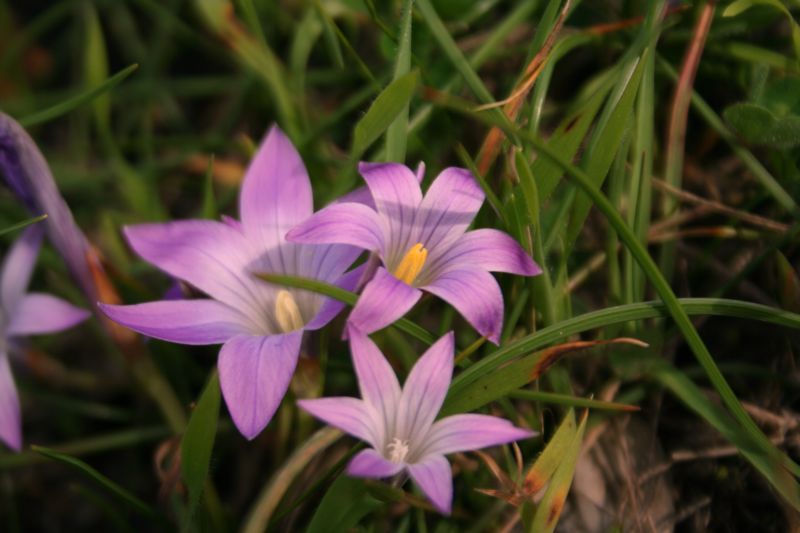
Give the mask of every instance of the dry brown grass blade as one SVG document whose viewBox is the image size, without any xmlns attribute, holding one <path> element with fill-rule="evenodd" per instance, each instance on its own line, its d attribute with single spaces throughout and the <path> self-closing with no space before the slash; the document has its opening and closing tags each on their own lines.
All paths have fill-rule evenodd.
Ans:
<svg viewBox="0 0 800 533">
<path fill-rule="evenodd" d="M 501 101 L 479 107 L 478 111 L 503 106 L 503 110 L 512 122 L 515 121 L 526 96 L 533 87 L 549 56 L 556 39 L 560 32 L 571 7 L 572 0 L 566 0 L 555 24 L 541 48 L 526 67 L 524 78 L 515 88 L 509 97 Z M 499 128 L 493 127 L 485 139 L 480 151 L 480 156 L 477 166 L 481 175 L 486 174 L 499 153 L 501 144 L 504 136 Z"/>
<path fill-rule="evenodd" d="M 565 343 L 546 349 L 541 352 L 541 356 L 531 373 L 531 381 L 537 379 L 551 366 L 569 352 L 580 350 L 601 345 L 616 344 L 629 344 L 645 348 L 650 346 L 647 343 L 638 339 L 625 337 L 620 337 L 615 339 L 588 341 L 576 341 Z"/>
</svg>

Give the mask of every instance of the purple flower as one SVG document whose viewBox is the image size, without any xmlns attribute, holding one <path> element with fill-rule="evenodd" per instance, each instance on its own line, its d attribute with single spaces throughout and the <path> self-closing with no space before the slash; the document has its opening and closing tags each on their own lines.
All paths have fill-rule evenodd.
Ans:
<svg viewBox="0 0 800 533">
<path fill-rule="evenodd" d="M 342 245 L 310 246 L 285 242 L 284 236 L 289 229 L 312 214 L 313 210 L 310 182 L 302 161 L 289 140 L 277 127 L 272 127 L 247 170 L 240 195 L 241 222 L 228 218 L 222 221 L 191 220 L 126 227 L 125 233 L 131 246 L 140 256 L 176 278 L 186 281 L 208 295 L 209 299 L 167 300 L 124 306 L 101 305 L 101 309 L 117 322 L 151 337 L 184 344 L 223 344 L 218 361 L 221 389 L 234 423 L 245 437 L 252 439 L 268 424 L 285 394 L 297 363 L 303 331 L 322 328 L 342 309 L 342 304 L 307 291 L 277 287 L 258 280 L 253 273 L 266 272 L 294 275 L 322 280 L 352 290 L 361 274 L 360 269 L 344 274 L 360 252 L 357 248 Z"/>
<path fill-rule="evenodd" d="M 25 230 L 20 238 L 13 246 L 4 260 L 0 277 L 0 440 L 16 451 L 21 450 L 21 422 L 19 400 L 9 363 L 9 351 L 19 348 L 19 337 L 30 335 L 58 332 L 80 323 L 89 316 L 88 312 L 52 295 L 34 292 L 26 293 L 43 235 L 43 228 L 37 224 Z"/>
<path fill-rule="evenodd" d="M 47 214 L 48 218 L 42 222 L 46 229 L 50 241 L 63 257 L 73 277 L 79 284 L 90 302 L 96 302 L 98 292 L 92 274 L 89 262 L 93 262 L 93 268 L 100 269 L 99 261 L 90 247 L 86 238 L 77 225 L 69 208 L 61 196 L 49 167 L 35 143 L 24 129 L 13 119 L 0 111 L 0 171 L 4 176 L 7 184 L 33 214 Z"/>
<path fill-rule="evenodd" d="M 361 163 L 359 169 L 374 199 L 375 209 L 357 202 L 342 202 L 328 206 L 290 231 L 286 238 L 292 242 L 326 244 L 337 243 L 348 244 L 376 252 L 383 264 L 366 286 L 348 322 L 367 334 L 387 326 L 405 314 L 421 297 L 423 289 L 440 297 L 455 307 L 476 330 L 493 342 L 498 343 L 503 321 L 503 300 L 500 287 L 489 271 L 513 273 L 530 276 L 539 274 L 541 270 L 514 239 L 502 232 L 492 229 L 466 231 L 483 202 L 484 193 L 468 170 L 453 167 L 445 169 L 433 182 L 424 197 L 414 173 L 404 165 L 392 163 Z"/>
<path fill-rule="evenodd" d="M 299 406 L 314 416 L 368 443 L 372 448 L 361 451 L 349 463 L 347 471 L 351 476 L 371 478 L 390 477 L 405 470 L 438 510 L 444 514 L 450 514 L 453 492 L 450 466 L 444 455 L 502 444 L 533 436 L 535 432 L 516 427 L 508 421 L 494 416 L 475 414 L 459 414 L 434 421 L 443 403 L 451 381 L 454 364 L 454 341 L 452 332 L 445 335 L 429 348 L 413 367 L 402 389 L 393 370 L 376 345 L 364 334 L 350 326 L 349 333 L 352 356 L 362 398 L 334 397 L 298 401 Z"/>
</svg>

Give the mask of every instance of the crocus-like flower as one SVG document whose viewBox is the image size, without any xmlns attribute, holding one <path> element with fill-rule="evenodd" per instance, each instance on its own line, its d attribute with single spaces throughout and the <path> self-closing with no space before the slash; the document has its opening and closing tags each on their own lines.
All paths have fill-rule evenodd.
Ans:
<svg viewBox="0 0 800 533">
<path fill-rule="evenodd" d="M 40 293 L 26 293 L 43 235 L 41 226 L 37 225 L 28 228 L 13 246 L 5 258 L 0 276 L 0 440 L 18 452 L 22 443 L 19 399 L 9 364 L 9 351 L 19 348 L 20 337 L 38 334 L 54 333 L 72 327 L 89 317 L 89 312 L 52 295 Z"/>
<path fill-rule="evenodd" d="M 297 363 L 303 331 L 317 329 L 328 323 L 342 308 L 342 304 L 307 291 L 281 288 L 256 279 L 254 273 L 268 272 L 313 278 L 352 289 L 361 274 L 360 269 L 344 274 L 360 252 L 357 248 L 342 245 L 314 246 L 287 243 L 283 237 L 289 229 L 313 213 L 311 185 L 303 163 L 289 140 L 277 127 L 272 127 L 247 170 L 240 194 L 240 222 L 227 217 L 223 221 L 193 220 L 125 227 L 125 234 L 132 248 L 143 258 L 176 278 L 186 281 L 208 295 L 208 299 L 168 300 L 124 306 L 101 305 L 101 309 L 117 322 L 149 336 L 178 343 L 195 345 L 223 343 L 218 362 L 221 389 L 233 421 L 244 436 L 251 440 L 267 425 L 285 394 Z"/>
<path fill-rule="evenodd" d="M 503 321 L 503 300 L 500 288 L 490 271 L 532 276 L 541 273 L 540 269 L 513 238 L 495 229 L 466 230 L 484 201 L 484 193 L 468 170 L 453 167 L 445 169 L 434 181 L 423 198 L 418 180 L 408 167 L 394 163 L 361 163 L 359 167 L 374 200 L 375 209 L 358 202 L 341 202 L 328 206 L 290 231 L 286 238 L 293 242 L 327 244 L 334 243 L 349 244 L 377 253 L 383 264 L 366 286 L 347 322 L 367 334 L 387 326 L 405 314 L 421 297 L 423 289 L 440 297 L 455 307 L 477 331 L 494 343 L 498 343 Z"/>
<path fill-rule="evenodd" d="M 314 416 L 368 443 L 372 447 L 358 453 L 348 465 L 347 472 L 355 477 L 378 478 L 390 477 L 405 470 L 438 510 L 444 514 L 450 514 L 453 491 L 451 471 L 445 454 L 503 444 L 533 436 L 535 432 L 516 427 L 508 421 L 494 416 L 475 414 L 459 414 L 434 421 L 442 405 L 451 381 L 454 363 L 454 344 L 452 331 L 445 335 L 429 348 L 411 370 L 402 389 L 393 370 L 376 345 L 360 331 L 348 326 L 351 350 L 362 399 L 341 397 L 301 400 L 297 403 Z"/>
</svg>

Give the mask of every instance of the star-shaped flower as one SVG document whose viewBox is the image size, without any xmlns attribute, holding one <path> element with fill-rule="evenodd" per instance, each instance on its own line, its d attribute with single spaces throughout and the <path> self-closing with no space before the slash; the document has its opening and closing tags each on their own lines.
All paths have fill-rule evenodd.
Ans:
<svg viewBox="0 0 800 533">
<path fill-rule="evenodd" d="M 445 335 L 429 348 L 413 367 L 402 389 L 393 370 L 376 345 L 363 333 L 350 326 L 349 333 L 352 356 L 362 398 L 334 397 L 298 401 L 299 406 L 314 416 L 368 443 L 372 447 L 358 453 L 348 465 L 347 472 L 355 477 L 378 478 L 390 477 L 405 470 L 438 510 L 444 514 L 450 514 L 453 490 L 450 466 L 444 455 L 502 444 L 533 436 L 535 432 L 516 427 L 508 421 L 494 416 L 475 414 L 459 414 L 434 421 L 443 403 L 451 381 L 454 363 L 454 341 L 452 332 Z"/>
<path fill-rule="evenodd" d="M 31 335 L 53 333 L 67 329 L 83 321 L 89 316 L 88 312 L 52 295 L 34 292 L 26 293 L 36 261 L 43 234 L 43 228 L 38 224 L 25 230 L 6 256 L 0 274 L 0 440 L 16 451 L 20 450 L 22 444 L 20 408 L 18 395 L 9 364 L 9 352 L 20 348 L 20 337 Z"/>
<path fill-rule="evenodd" d="M 367 334 L 387 326 L 405 314 L 422 297 L 421 289 L 437 295 L 452 305 L 483 335 L 496 344 L 499 340 L 503 319 L 503 297 L 499 286 L 490 272 L 505 272 L 528 276 L 537 275 L 542 271 L 513 238 L 495 229 L 466 230 L 483 203 L 484 193 L 468 170 L 453 167 L 445 169 L 433 182 L 423 198 L 417 177 L 404 165 L 393 163 L 361 163 L 359 167 L 374 200 L 375 209 L 357 202 L 342 202 L 328 206 L 290 231 L 286 238 L 292 242 L 324 244 L 337 243 L 354 245 L 377 253 L 383 264 L 366 286 L 348 321 L 361 331 Z"/>
<path fill-rule="evenodd" d="M 277 127 L 272 127 L 246 171 L 240 195 L 240 222 L 227 218 L 223 221 L 191 220 L 126 227 L 125 233 L 132 248 L 143 258 L 176 278 L 186 281 L 208 295 L 207 299 L 159 301 L 127 306 L 100 305 L 102 310 L 115 321 L 151 337 L 184 344 L 223 344 L 218 361 L 221 389 L 233 421 L 244 436 L 252 440 L 267 424 L 285 395 L 297 363 L 303 331 L 322 328 L 342 309 L 342 304 L 308 291 L 276 287 L 255 278 L 255 273 L 264 272 L 293 275 L 321 280 L 352 290 L 361 274 L 360 269 L 344 274 L 361 250 L 347 245 L 316 246 L 288 243 L 284 238 L 286 231 L 314 213 L 310 182 L 301 158 L 289 140 Z"/>
</svg>

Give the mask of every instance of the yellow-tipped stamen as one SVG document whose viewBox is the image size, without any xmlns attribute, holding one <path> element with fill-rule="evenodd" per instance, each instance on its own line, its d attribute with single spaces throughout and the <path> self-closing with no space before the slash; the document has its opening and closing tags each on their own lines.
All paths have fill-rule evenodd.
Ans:
<svg viewBox="0 0 800 533">
<path fill-rule="evenodd" d="M 424 266 L 428 253 L 427 249 L 421 243 L 417 243 L 407 252 L 393 273 L 396 278 L 410 285 L 414 282 Z"/>
<path fill-rule="evenodd" d="M 279 326 L 284 333 L 288 333 L 304 327 L 304 322 L 299 309 L 291 293 L 286 290 L 280 290 L 277 295 L 275 302 L 275 315 Z"/>
</svg>

